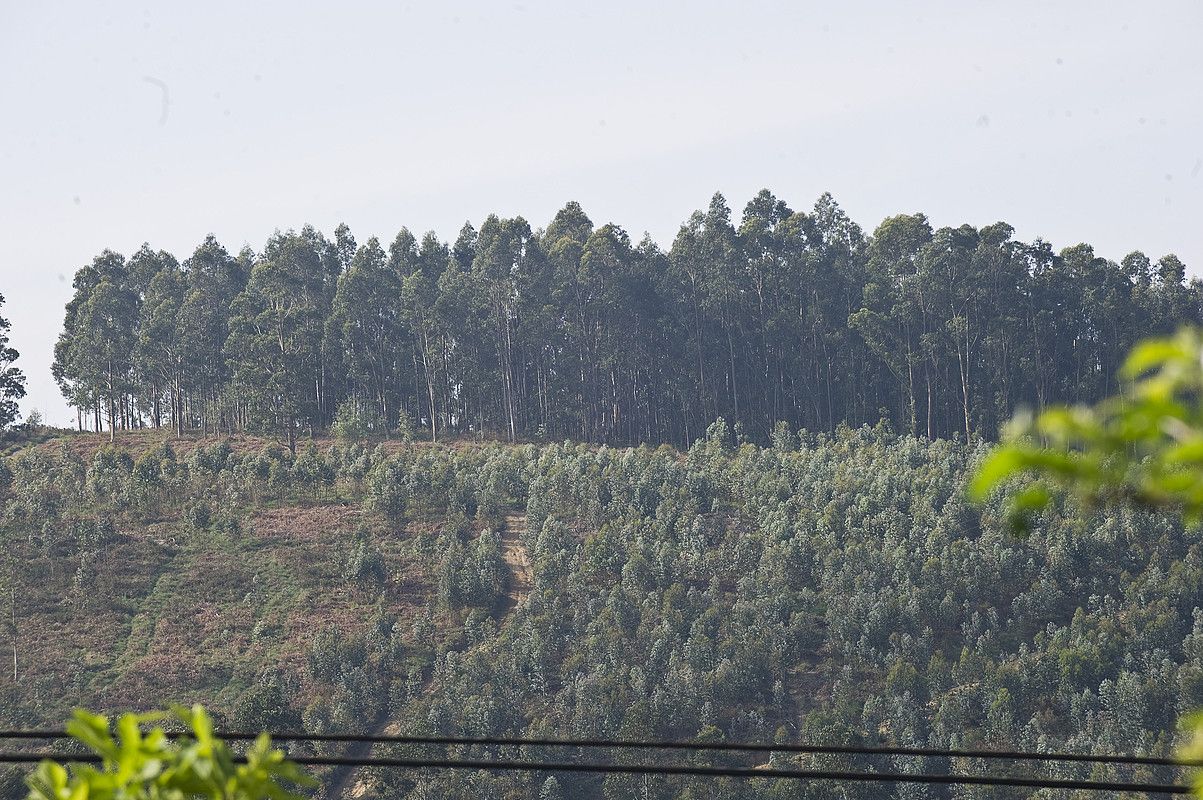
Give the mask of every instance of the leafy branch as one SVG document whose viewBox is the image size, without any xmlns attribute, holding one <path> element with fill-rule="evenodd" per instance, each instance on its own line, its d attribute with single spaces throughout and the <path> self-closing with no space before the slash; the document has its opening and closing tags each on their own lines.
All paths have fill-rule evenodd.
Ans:
<svg viewBox="0 0 1203 800">
<path fill-rule="evenodd" d="M 282 751 L 273 748 L 266 732 L 258 737 L 247 749 L 241 762 L 223 741 L 214 735 L 211 719 L 200 705 L 191 708 L 175 707 L 169 712 L 121 715 L 113 731 L 108 718 L 77 709 L 66 731 L 101 759 L 99 768 L 85 764 L 64 765 L 45 759 L 26 780 L 29 789 L 28 800 L 182 800 L 186 798 L 207 798 L 211 800 L 301 800 L 287 785 L 299 788 L 316 784 L 298 765 L 286 760 Z M 159 726 L 144 733 L 142 726 L 174 718 L 186 724 L 190 734 L 173 739 Z"/>
<path fill-rule="evenodd" d="M 1036 415 L 1018 415 L 1006 428 L 1002 443 L 980 467 L 968 490 L 978 503 L 1013 477 L 1025 476 L 1028 482 L 1007 502 L 1007 521 L 1018 534 L 1030 531 L 1033 517 L 1051 503 L 1054 489 L 1063 490 L 1087 507 L 1118 505 L 1163 509 L 1180 514 L 1189 525 L 1203 521 L 1203 333 L 1186 327 L 1172 337 L 1142 341 L 1131 351 L 1121 369 L 1122 392 L 1093 406 L 1057 406 Z"/>
</svg>

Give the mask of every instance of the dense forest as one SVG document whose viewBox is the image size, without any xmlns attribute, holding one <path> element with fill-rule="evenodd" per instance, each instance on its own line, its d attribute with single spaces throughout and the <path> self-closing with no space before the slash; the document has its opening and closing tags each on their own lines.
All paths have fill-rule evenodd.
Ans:
<svg viewBox="0 0 1203 800">
<path fill-rule="evenodd" d="M 115 449 L 95 435 L 69 436 L 25 448 L 1 460 L 6 593 L 2 615 L 13 668 L 0 675 L 3 708 L 9 726 L 58 724 L 75 703 L 108 710 L 203 700 L 226 728 L 720 740 L 918 745 L 1169 754 L 1178 715 L 1203 705 L 1203 548 L 1197 535 L 1160 516 L 1126 511 L 1093 512 L 1062 504 L 1043 512 L 1026 541 L 1008 533 L 998 496 L 982 508 L 966 504 L 963 481 L 987 447 L 890 433 L 882 426 L 812 434 L 777 425 L 767 446 L 741 443 L 721 421 L 686 451 L 563 444 L 374 444 L 329 440 L 288 448 L 248 436 L 173 439 L 168 431 L 127 433 Z M 580 775 L 380 772 L 324 776 L 330 794 L 394 797 L 664 798 L 961 798 L 1026 796 L 979 787 L 865 786 Z M 1140 770 L 1067 764 L 1024 767 L 1052 777 L 1167 777 Z M 879 757 L 878 769 L 981 769 L 982 765 Z M 850 762 L 817 757 L 809 764 L 836 766 Z"/>
<path fill-rule="evenodd" d="M 360 245 L 345 224 L 329 239 L 312 228 L 273 234 L 262 250 L 231 253 L 211 236 L 184 260 L 146 245 L 128 258 L 107 250 L 77 272 L 52 370 L 65 396 L 79 411 L 79 427 L 114 430 L 148 427 L 273 434 L 288 442 L 336 426 L 368 433 L 422 426 L 430 439 L 467 434 L 519 441 L 573 440 L 609 444 L 668 443 L 685 448 L 721 415 L 747 440 L 766 444 L 777 422 L 818 432 L 887 420 L 893 431 L 927 437 L 991 437 L 1016 407 L 1094 400 L 1113 390 L 1115 368 L 1135 339 L 1201 320 L 1202 289 L 1173 254 L 1154 261 L 1138 251 L 1111 262 L 1083 243 L 1057 252 L 1045 241 L 1019 242 L 1005 223 L 934 229 L 922 213 L 889 217 L 868 237 L 827 194 L 800 213 L 764 190 L 747 204 L 738 223 L 720 194 L 688 219 L 667 252 L 646 237 L 637 244 L 616 224 L 596 227 L 577 203 L 568 203 L 544 229 L 533 230 L 525 219 L 489 216 L 478 230 L 467 224 L 452 244 L 402 229 L 387 247 L 374 237 Z"/>
</svg>

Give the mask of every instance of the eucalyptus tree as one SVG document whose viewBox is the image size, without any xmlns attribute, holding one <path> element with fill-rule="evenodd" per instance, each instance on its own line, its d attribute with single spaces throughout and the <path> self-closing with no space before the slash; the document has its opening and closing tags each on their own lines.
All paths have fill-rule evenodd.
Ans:
<svg viewBox="0 0 1203 800">
<path fill-rule="evenodd" d="M 207 428 L 211 418 L 210 408 L 218 403 L 231 376 L 229 364 L 225 356 L 225 349 L 231 326 L 230 318 L 235 300 L 244 290 L 250 271 L 252 256 L 247 251 L 235 258 L 210 234 L 183 264 L 187 286 L 177 319 L 180 356 L 183 363 L 183 378 L 173 405 L 177 433 L 198 421 Z M 237 413 L 238 409 L 226 408 L 227 417 Z"/>
<path fill-rule="evenodd" d="M 128 263 L 108 250 L 78 273 L 52 370 L 66 398 L 100 428 L 106 412 L 120 425 L 161 424 L 168 413 L 179 433 L 195 424 L 206 430 L 267 426 L 325 428 L 346 402 L 392 424 L 416 415 L 436 440 L 444 433 L 494 430 L 509 439 L 565 436 L 616 443 L 672 441 L 686 446 L 721 415 L 750 440 L 767 441 L 779 422 L 816 431 L 880 421 L 929 438 L 989 434 L 1014 408 L 1096 398 L 1112 389 L 1123 351 L 1142 335 L 1203 321 L 1203 282 L 1186 280 L 1185 265 L 1171 254 L 1155 261 L 1137 251 L 1115 264 L 1081 244 L 1057 252 L 1044 241 L 1018 242 L 1007 224 L 935 227 L 921 214 L 890 216 L 868 237 L 826 193 L 807 211 L 795 211 L 766 190 L 746 204 L 737 226 L 721 193 L 687 220 L 666 252 L 646 238 L 636 247 L 618 224 L 596 227 L 578 203 L 567 203 L 539 233 L 520 218 L 487 217 L 479 231 L 467 224 L 449 247 L 431 233 L 419 240 L 404 227 L 384 252 L 378 240 L 360 248 L 345 223 L 328 239 L 311 227 L 273 237 L 261 258 L 247 249 L 233 257 L 210 235 L 180 267 L 169 254 L 143 246 Z M 276 366 L 238 350 L 264 333 L 250 323 L 267 309 L 305 335 L 275 346 L 282 359 Z M 132 299 L 135 317 L 112 342 L 80 327 L 98 322 L 88 299 L 103 284 L 103 300 L 115 308 Z M 115 356 L 112 378 L 98 367 L 101 349 Z"/>
<path fill-rule="evenodd" d="M 450 250 L 450 257 L 445 269 L 438 279 L 434 313 L 447 332 L 443 357 L 447 422 L 461 431 L 472 429 L 478 436 L 483 435 L 487 400 L 498 395 L 493 360 L 487 355 L 496 344 L 491 329 L 489 304 L 483 284 L 472 268 L 478 252 L 479 234 L 471 224 L 465 222 Z"/>
<path fill-rule="evenodd" d="M 802 289 L 801 259 L 789 233 L 798 227 L 788 224 L 793 213 L 786 204 L 765 189 L 745 205 L 738 232 L 741 257 L 742 284 L 752 299 L 749 314 L 750 326 L 754 331 L 748 342 L 751 359 L 747 365 L 747 396 L 760 407 L 758 425 L 770 431 L 784 413 L 784 357 L 790 348 L 787 341 L 800 339 L 800 297 Z"/>
<path fill-rule="evenodd" d="M 847 323 L 849 316 L 862 307 L 863 287 L 867 279 L 865 264 L 866 241 L 860 226 L 853 221 L 828 192 L 818 198 L 808 218 L 808 237 L 813 237 L 813 245 L 807 248 L 812 264 L 810 271 L 810 301 L 805 312 L 809 317 L 815 369 L 815 392 L 821 412 L 811 425 L 816 428 L 833 429 L 841 420 L 853 424 L 876 421 L 881 415 L 873 393 L 877 383 L 877 369 L 860 339 L 849 330 Z"/>
<path fill-rule="evenodd" d="M 0 431 L 16 421 L 19 415 L 17 401 L 25 396 L 25 377 L 21 369 L 14 364 L 19 357 L 18 351 L 10 345 L 9 331 L 12 325 L 7 318 L 0 317 Z M 0 309 L 5 301 L 4 295 L 0 295 Z"/>
<path fill-rule="evenodd" d="M 355 237 L 346 223 L 340 223 L 335 230 L 335 239 L 334 243 L 335 255 L 340 274 L 349 269 L 352 260 L 358 248 Z"/>
<path fill-rule="evenodd" d="M 449 256 L 448 250 L 433 233 L 427 233 L 410 262 L 409 272 L 401 275 L 401 320 L 412 338 L 425 390 L 431 441 L 437 441 L 438 435 L 439 404 L 436 399 L 436 385 L 442 394 L 439 372 L 446 353 L 445 330 L 437 314 L 438 280 L 446 266 Z"/>
<path fill-rule="evenodd" d="M 155 251 L 145 242 L 129 259 L 127 265 L 130 287 L 139 297 L 139 317 L 137 325 L 135 348 L 132 358 L 133 364 L 133 374 L 132 399 L 140 414 L 144 412 L 149 413 L 152 427 L 159 428 L 163 421 L 162 401 L 171 385 L 161 370 L 154 369 L 142 356 L 141 345 L 148 341 L 143 331 L 147 312 L 145 305 L 150 293 L 150 286 L 162 271 L 179 271 L 179 264 L 172 254 L 163 250 Z"/>
<path fill-rule="evenodd" d="M 312 429 L 320 418 L 320 381 L 323 287 L 321 255 L 310 238 L 290 232 L 273 236 L 266 246 L 263 258 L 253 266 L 246 288 L 234 301 L 225 353 L 232 370 L 234 383 L 246 401 L 251 419 L 256 425 L 276 429 L 285 435 L 291 452 L 295 453 L 298 430 L 305 424 Z"/>
<path fill-rule="evenodd" d="M 557 351 L 557 381 L 550 393 L 554 395 L 562 392 L 564 399 L 571 399 L 575 419 L 553 420 L 587 441 L 593 436 L 591 419 L 595 409 L 590 402 L 590 372 L 597 370 L 595 323 L 597 297 L 582 271 L 582 260 L 585 244 L 593 232 L 593 224 L 578 203 L 572 202 L 557 212 L 540 238 L 551 271 L 549 292 L 551 301 L 558 310 L 564 339 Z"/>
<path fill-rule="evenodd" d="M 180 410 L 187 365 L 185 345 L 186 333 L 181 324 L 181 311 L 187 292 L 187 278 L 174 262 L 158 271 L 149 282 L 143 301 L 134 358 L 142 384 L 150 394 L 152 420 L 155 428 L 162 424 L 161 401 L 166 396 L 169 406 L 169 415 L 177 436 L 182 435 L 183 418 Z"/>
<path fill-rule="evenodd" d="M 719 192 L 712 197 L 704 216 L 698 244 L 704 269 L 702 305 L 704 317 L 712 321 L 714 329 L 713 338 L 721 350 L 714 354 L 711 371 L 714 376 L 722 375 L 721 384 L 717 379 L 712 382 L 716 415 L 727 415 L 737 421 L 745 421 L 741 412 L 741 377 L 736 355 L 737 345 L 742 350 L 742 300 L 738 276 L 739 266 L 735 230 L 732 223 L 730 206 Z"/>
<path fill-rule="evenodd" d="M 849 324 L 892 374 L 901 391 L 894 396 L 902 399 L 901 418 L 908 420 L 910 432 L 917 434 L 923 429 L 931 436 L 932 387 L 928 364 L 924 356 L 924 338 L 930 326 L 925 316 L 924 287 L 921 282 L 919 262 L 923 249 L 931 239 L 932 231 L 924 214 L 891 216 L 880 224 L 868 245 L 867 269 L 868 279 L 863 288 L 863 306 L 849 317 Z M 919 397 L 924 383 L 927 389 L 927 426 L 920 426 Z"/>
<path fill-rule="evenodd" d="M 995 431 L 1021 397 L 1030 397 L 1028 363 L 1024 359 L 1029 351 L 1030 329 L 1026 323 L 1024 290 L 1027 278 L 1022 257 L 1022 244 L 1015 241 L 1013 228 L 1005 223 L 999 222 L 980 228 L 978 246 L 973 254 L 973 273 L 980 286 L 977 327 L 981 330 L 976 350 L 970 353 L 970 363 L 979 374 L 975 383 L 978 433 Z"/>
<path fill-rule="evenodd" d="M 381 417 L 388 425 L 395 418 L 400 402 L 397 353 L 401 343 L 400 282 L 378 240 L 373 236 L 356 251 L 347 270 L 339 277 L 330 315 L 325 324 L 326 347 L 341 354 L 351 394 L 375 404 Z"/>
<path fill-rule="evenodd" d="M 983 294 L 986 276 L 977 273 L 975 268 L 980 264 L 973 256 L 980 243 L 980 234 L 972 226 L 964 225 L 957 228 L 942 228 L 935 232 L 923 251 L 919 278 L 932 302 L 932 311 L 935 319 L 930 336 L 931 369 L 943 378 L 955 359 L 956 381 L 943 380 L 946 394 L 953 394 L 952 385 L 959 386 L 960 425 L 948 425 L 941 433 L 948 435 L 959 426 L 968 440 L 972 432 L 972 413 L 971 384 L 976 375 L 975 362 L 985 325 L 986 302 Z M 944 401 L 945 416 L 951 422 L 955 418 L 950 410 L 953 404 L 947 396 Z"/>
<path fill-rule="evenodd" d="M 524 411 L 520 382 L 521 366 L 518 362 L 522 344 L 517 333 L 520 325 L 518 284 L 519 274 L 528 268 L 537 248 L 528 223 L 521 217 L 504 220 L 492 214 L 482 225 L 476 247 L 476 254 L 472 264 L 473 276 L 480 282 L 492 328 L 492 346 L 501 398 L 501 422 L 510 441 L 516 440 Z"/>
<path fill-rule="evenodd" d="M 74 285 L 75 293 L 67 308 L 67 323 L 55 349 L 55 359 L 52 371 L 65 397 L 78 408 L 91 407 L 96 429 L 100 431 L 102 410 L 109 427 L 111 440 L 115 439 L 115 428 L 128 422 L 126 399 L 132 386 L 132 356 L 135 340 L 139 298 L 129 284 L 129 276 L 124 257 L 107 249 L 76 274 Z"/>
</svg>

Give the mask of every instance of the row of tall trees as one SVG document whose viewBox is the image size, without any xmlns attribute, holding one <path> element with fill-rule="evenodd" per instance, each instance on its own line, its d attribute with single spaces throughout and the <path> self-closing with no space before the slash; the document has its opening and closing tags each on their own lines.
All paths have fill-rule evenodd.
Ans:
<svg viewBox="0 0 1203 800">
<path fill-rule="evenodd" d="M 1094 399 L 1112 390 L 1116 365 L 1135 339 L 1201 319 L 1203 284 L 1186 282 L 1184 264 L 1172 254 L 1155 261 L 1136 251 L 1116 264 L 1082 244 L 1056 252 L 1046 241 L 1018 242 L 1007 224 L 934 229 L 923 214 L 891 216 L 868 237 L 827 194 L 802 213 L 762 190 L 736 220 L 721 194 L 687 220 L 667 252 L 646 237 L 637 243 L 617 224 L 596 227 L 578 204 L 569 202 L 544 229 L 533 230 L 524 219 L 489 216 L 478 229 L 466 224 L 453 244 L 402 230 L 387 247 L 374 237 L 359 245 L 345 224 L 330 239 L 310 227 L 273 235 L 261 251 L 232 254 L 210 236 L 184 261 L 145 245 L 129 259 L 107 250 L 77 272 L 53 371 L 84 427 L 116 429 L 146 426 L 273 431 L 289 439 L 327 427 L 341 411 L 369 418 L 369 427 L 392 428 L 406 415 L 426 428 L 429 436 L 485 432 L 511 439 L 548 437 L 619 443 L 693 441 L 718 416 L 738 424 L 746 436 L 764 440 L 778 422 L 814 430 L 888 419 L 897 430 L 930 437 L 993 433 L 1017 406 Z"/>
</svg>

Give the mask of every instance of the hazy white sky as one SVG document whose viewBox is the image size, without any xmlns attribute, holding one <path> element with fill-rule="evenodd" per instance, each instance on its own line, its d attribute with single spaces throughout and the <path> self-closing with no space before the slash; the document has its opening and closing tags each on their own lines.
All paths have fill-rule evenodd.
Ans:
<svg viewBox="0 0 1203 800">
<path fill-rule="evenodd" d="M 24 409 L 40 408 L 51 423 L 72 421 L 48 370 L 73 272 L 106 246 L 130 255 L 144 240 L 184 258 L 211 231 L 233 252 L 246 243 L 258 249 L 273 230 L 311 223 L 328 233 L 345 220 L 361 242 L 373 233 L 389 240 L 402 225 L 452 238 L 464 221 L 520 213 L 540 227 L 569 199 L 581 202 L 596 224 L 613 221 L 668 245 L 680 223 L 719 189 L 736 211 L 765 186 L 799 209 L 827 190 L 870 232 L 886 214 L 923 210 L 937 225 L 1010 221 L 1021 238 L 1046 237 L 1058 248 L 1085 240 L 1110 259 L 1139 248 L 1155 257 L 1176 251 L 1195 275 L 1203 272 L 1203 3 L 1184 2 L 748 2 L 733 3 L 533 2 L 367 4 L 235 2 L 156 4 L 118 2 L 4 3 L 0 7 L 0 285 L 30 385 Z"/>
</svg>

